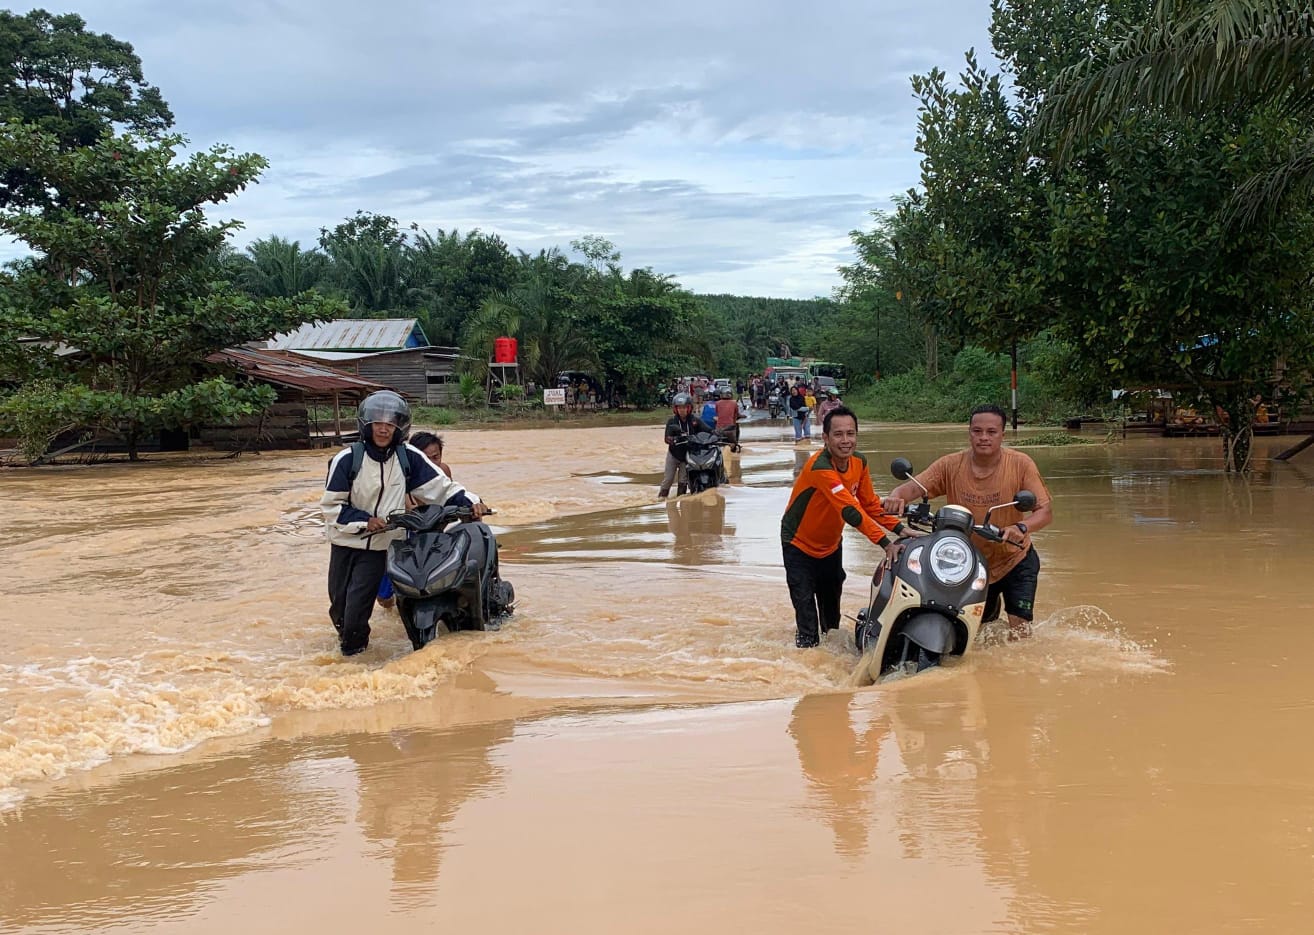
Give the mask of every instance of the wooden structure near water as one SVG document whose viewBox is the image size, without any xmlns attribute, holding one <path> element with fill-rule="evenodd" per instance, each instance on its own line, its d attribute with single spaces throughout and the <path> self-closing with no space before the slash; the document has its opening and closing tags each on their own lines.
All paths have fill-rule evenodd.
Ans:
<svg viewBox="0 0 1314 935">
<path fill-rule="evenodd" d="M 389 387 L 413 402 L 437 406 L 450 405 L 459 401 L 459 348 L 437 346 L 425 346 L 366 354 L 338 355 L 332 359 L 315 359 L 320 363 L 342 373 Z"/>
<path fill-rule="evenodd" d="M 356 430 L 353 417 L 345 432 L 342 422 L 343 406 L 353 409 L 366 396 L 387 386 L 354 377 L 286 352 L 245 348 L 231 348 L 208 357 L 208 362 L 235 367 L 246 379 L 271 386 L 277 393 L 277 401 L 263 412 L 230 424 L 202 426 L 198 432 L 199 440 L 221 450 L 268 450 L 310 448 L 343 443 L 355 438 Z M 331 411 L 331 422 L 320 423 L 316 415 L 320 409 Z"/>
</svg>

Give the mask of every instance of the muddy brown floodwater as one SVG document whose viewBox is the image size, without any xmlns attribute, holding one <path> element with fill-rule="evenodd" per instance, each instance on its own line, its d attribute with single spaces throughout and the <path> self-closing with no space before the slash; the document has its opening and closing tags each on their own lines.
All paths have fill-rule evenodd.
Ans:
<svg viewBox="0 0 1314 935">
<path fill-rule="evenodd" d="M 602 933 L 863 931 L 1068 933 L 1309 932 L 1314 914 L 1314 625 L 1314 464 L 1274 464 L 1265 439 L 1249 484 L 1221 474 L 1213 440 L 1151 440 L 1033 451 L 1055 497 L 1057 522 L 1038 537 L 1044 565 L 1035 638 L 1009 645 L 992 632 L 962 665 L 871 689 L 846 688 L 855 661 L 850 624 L 816 650 L 796 651 L 779 557 L 778 522 L 798 460 L 783 424 L 752 424 L 728 488 L 666 503 L 653 501 L 662 452 L 658 428 L 449 433 L 448 454 L 459 479 L 497 506 L 504 572 L 519 594 L 519 612 L 499 633 L 451 636 L 412 654 L 395 613 L 375 612 L 375 641 L 362 657 L 339 659 L 322 596 L 327 553 L 316 511 L 326 453 L 11 472 L 0 475 L 7 517 L 0 573 L 0 930 L 228 933 L 441 931 Z M 921 466 L 964 441 L 959 428 L 864 426 L 862 445 L 877 466 L 902 453 Z M 863 539 L 847 537 L 846 612 L 861 607 L 876 553 Z"/>
</svg>

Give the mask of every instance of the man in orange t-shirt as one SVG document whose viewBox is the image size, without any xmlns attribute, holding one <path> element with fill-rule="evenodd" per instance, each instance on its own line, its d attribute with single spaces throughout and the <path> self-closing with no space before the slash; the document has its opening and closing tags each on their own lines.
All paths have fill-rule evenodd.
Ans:
<svg viewBox="0 0 1314 935">
<path fill-rule="evenodd" d="M 715 404 L 715 429 L 726 441 L 730 442 L 734 451 L 738 451 L 740 436 L 738 422 L 742 417 L 737 403 L 733 397 L 733 391 L 727 387 L 720 391 L 718 400 Z"/>
<path fill-rule="evenodd" d="M 882 501 L 874 492 L 865 456 L 857 451 L 857 418 L 851 410 L 841 406 L 828 413 L 823 423 L 824 447 L 805 462 L 797 477 L 781 525 L 782 548 L 787 581 L 796 617 L 796 647 L 817 647 L 822 633 L 839 627 L 841 586 L 846 577 L 842 562 L 842 535 L 845 525 L 853 526 L 893 557 L 897 546 L 887 530 L 899 535 L 904 528 L 897 518 L 904 503 L 892 497 Z"/>
<path fill-rule="evenodd" d="M 984 621 L 997 619 L 1001 597 L 1008 615 L 1010 639 L 1030 636 L 1040 561 L 1031 541 L 1031 534 L 1048 526 L 1053 521 L 1052 498 L 1032 458 L 1021 452 L 1003 447 L 1006 416 L 1002 408 L 988 403 L 973 410 L 969 424 L 969 449 L 939 458 L 916 478 L 932 497 L 945 496 L 948 501 L 970 509 L 976 523 L 982 523 L 990 506 L 1011 501 L 1018 490 L 1028 490 L 1036 495 L 1037 507 L 1024 521 L 1023 514 L 1013 507 L 995 510 L 990 521 L 1002 529 L 1005 542 L 996 543 L 973 535 L 973 541 L 987 563 L 989 583 Z M 908 499 L 920 496 L 921 490 L 911 480 L 895 488 L 890 496 Z"/>
</svg>

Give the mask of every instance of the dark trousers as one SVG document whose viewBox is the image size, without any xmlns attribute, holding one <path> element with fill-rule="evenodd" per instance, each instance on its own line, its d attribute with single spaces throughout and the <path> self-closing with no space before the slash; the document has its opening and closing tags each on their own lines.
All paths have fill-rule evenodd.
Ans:
<svg viewBox="0 0 1314 935">
<path fill-rule="evenodd" d="M 343 655 L 352 655 L 364 650 L 368 645 L 370 630 L 369 624 L 381 580 L 385 573 L 386 551 L 357 549 L 333 544 L 331 550 L 328 578 L 328 590 L 330 601 L 330 618 L 339 635 Z"/>
<path fill-rule="evenodd" d="M 843 583 L 846 577 L 842 564 L 842 546 L 824 558 L 814 558 L 793 545 L 783 545 L 784 564 L 791 601 L 795 610 L 797 631 L 796 642 L 801 645 L 816 645 L 821 633 L 838 628 L 840 620 L 840 600 Z"/>
</svg>

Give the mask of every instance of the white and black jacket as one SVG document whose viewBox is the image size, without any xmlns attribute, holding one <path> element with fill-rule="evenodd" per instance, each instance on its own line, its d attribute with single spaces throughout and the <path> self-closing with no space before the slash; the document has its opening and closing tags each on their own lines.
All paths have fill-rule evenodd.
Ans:
<svg viewBox="0 0 1314 935">
<path fill-rule="evenodd" d="M 422 503 L 471 506 L 480 499 L 449 478 L 418 449 L 408 444 L 407 449 L 410 477 L 406 478 L 395 451 L 389 450 L 386 460 L 378 462 L 368 450 L 353 482 L 350 477 L 353 458 L 352 447 L 345 448 L 333 457 L 329 464 L 325 491 L 320 501 L 328 540 L 333 544 L 357 549 L 384 550 L 391 542 L 405 537 L 405 530 L 394 530 L 368 535 L 363 534 L 370 517 L 386 518 L 389 514 L 406 508 L 407 493 Z"/>
</svg>

